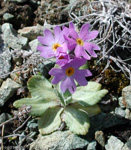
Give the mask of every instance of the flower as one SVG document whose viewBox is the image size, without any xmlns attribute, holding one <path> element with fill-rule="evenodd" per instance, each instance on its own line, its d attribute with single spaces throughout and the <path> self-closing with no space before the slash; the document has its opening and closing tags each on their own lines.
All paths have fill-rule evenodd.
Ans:
<svg viewBox="0 0 131 150">
<path fill-rule="evenodd" d="M 39 42 L 43 45 L 38 45 L 37 47 L 37 51 L 38 49 L 41 53 L 41 56 L 47 58 L 54 57 L 56 55 L 57 49 L 58 47 L 62 47 L 62 45 L 65 41 L 64 36 L 63 38 L 63 34 L 67 34 L 68 36 L 68 29 L 65 27 L 62 31 L 61 28 L 58 26 L 57 25 L 54 29 L 54 36 L 51 31 L 47 29 L 44 30 L 44 36 L 39 36 L 38 38 Z"/>
<path fill-rule="evenodd" d="M 61 66 L 65 65 L 67 63 L 73 59 L 70 59 L 70 57 L 68 53 L 67 54 L 68 50 L 67 45 L 65 42 L 62 47 L 58 47 L 57 49 L 56 56 L 56 64 L 60 65 Z"/>
<path fill-rule="evenodd" d="M 92 74 L 89 70 L 83 69 L 84 70 L 79 70 L 79 66 L 80 67 L 86 63 L 86 60 L 83 58 L 80 59 L 75 57 L 72 61 L 66 64 L 60 68 L 54 68 L 49 71 L 49 74 L 54 76 L 54 78 L 52 80 L 52 84 L 57 84 L 61 81 L 60 87 L 62 92 L 64 93 L 67 89 L 73 94 L 76 90 L 76 85 L 74 80 L 76 80 L 77 81 L 79 85 L 83 86 L 87 85 L 87 82 L 86 77 L 91 76 Z"/>
<path fill-rule="evenodd" d="M 96 38 L 98 34 L 98 31 L 89 31 L 89 29 L 90 25 L 87 23 L 83 25 L 81 29 L 79 34 L 76 32 L 74 27 L 73 23 L 70 23 L 69 26 L 69 37 L 64 35 L 65 38 L 68 42 L 68 48 L 71 50 L 75 49 L 74 52 L 76 57 L 80 58 L 82 55 L 85 59 L 90 60 L 92 55 L 92 57 L 97 57 L 96 52 L 95 54 L 94 50 L 100 50 L 100 47 L 97 45 L 93 43 L 89 42 L 91 40 Z"/>
</svg>

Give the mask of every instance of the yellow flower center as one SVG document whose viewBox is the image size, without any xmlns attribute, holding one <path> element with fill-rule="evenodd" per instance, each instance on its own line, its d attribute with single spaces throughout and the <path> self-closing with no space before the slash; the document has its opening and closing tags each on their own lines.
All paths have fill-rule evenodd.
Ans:
<svg viewBox="0 0 131 150">
<path fill-rule="evenodd" d="M 54 43 L 56 44 L 53 44 L 52 48 L 55 52 L 59 46 L 60 47 L 62 46 L 58 43 Z"/>
<path fill-rule="evenodd" d="M 77 44 L 81 46 L 83 46 L 84 43 L 83 40 L 78 38 L 79 39 L 76 39 Z"/>
<path fill-rule="evenodd" d="M 65 70 L 67 71 L 65 71 L 67 76 L 71 76 L 75 73 L 75 69 L 72 67 L 70 67 Z"/>
</svg>

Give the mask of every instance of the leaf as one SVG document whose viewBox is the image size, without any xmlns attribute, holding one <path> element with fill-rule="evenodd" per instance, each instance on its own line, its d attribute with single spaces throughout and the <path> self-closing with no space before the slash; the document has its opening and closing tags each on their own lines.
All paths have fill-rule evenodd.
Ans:
<svg viewBox="0 0 131 150">
<path fill-rule="evenodd" d="M 106 89 L 98 91 L 92 91 L 89 92 L 87 91 L 88 92 L 84 91 L 79 90 L 81 91 L 78 90 L 74 93 L 72 97 L 73 101 L 71 102 L 77 102 L 82 105 L 84 106 L 93 105 L 97 104 L 108 92 L 108 90 L 104 90 Z"/>
<path fill-rule="evenodd" d="M 89 81 L 91 82 L 88 82 L 87 86 L 81 86 L 77 87 L 77 90 L 80 91 L 90 92 L 91 91 L 99 91 L 100 90 L 102 85 L 100 83 Z"/>
<path fill-rule="evenodd" d="M 41 134 L 48 134 L 52 132 L 57 130 L 61 124 L 61 120 L 60 116 L 63 110 L 63 108 L 57 107 L 53 107 L 55 108 L 50 108 L 45 112 L 41 118 L 41 119 L 38 120 L 38 124 L 39 130 Z"/>
<path fill-rule="evenodd" d="M 64 113 L 63 118 L 69 128 L 69 130 L 70 130 L 76 134 L 81 135 L 86 135 L 86 133 L 87 133 L 90 126 L 88 115 L 88 114 L 80 110 L 78 110 L 71 106 L 67 106 L 69 107 L 66 107 Z"/>
<path fill-rule="evenodd" d="M 96 115 L 100 113 L 101 111 L 100 107 L 96 104 L 97 105 L 88 106 L 84 107 L 86 106 L 83 106 L 76 102 L 77 103 L 72 103 L 71 106 L 76 109 L 83 111 L 85 111 L 87 114 L 88 112 L 88 114 L 90 117 Z"/>
<path fill-rule="evenodd" d="M 103 90 L 99 90 L 101 89 L 101 85 L 100 83 L 92 82 L 88 82 L 88 85 L 87 86 L 83 86 L 77 87 L 77 90 L 72 96 L 73 101 L 71 102 L 79 102 L 79 104 L 81 104 L 83 106 L 94 105 L 98 103 L 108 92 L 109 91 L 105 89 Z"/>
<path fill-rule="evenodd" d="M 48 108 L 53 107 L 59 105 L 59 103 L 54 101 L 50 101 L 42 99 L 39 99 L 35 97 L 33 98 L 25 98 L 15 101 L 13 105 L 14 105 L 14 107 L 18 108 L 22 106 L 24 104 L 31 106 L 31 110 L 30 114 L 34 116 L 39 116 L 43 115 L 43 114 Z"/>
<path fill-rule="evenodd" d="M 49 108 L 56 106 L 60 104 L 58 100 L 59 99 L 56 95 L 53 88 L 52 87 L 51 83 L 48 80 L 41 76 L 37 75 L 38 76 L 32 76 L 34 77 L 30 78 L 27 85 L 28 85 L 29 90 L 31 93 L 32 98 L 23 98 L 14 102 L 14 106 L 17 108 L 21 107 L 23 104 L 30 105 L 32 107 L 31 110 L 30 114 L 34 116 L 39 116 L 43 115 L 44 112 Z"/>
<path fill-rule="evenodd" d="M 28 84 L 27 82 L 28 88 L 31 93 L 32 97 L 36 97 L 41 98 L 48 100 L 53 100 L 51 99 L 55 100 L 59 99 L 58 98 L 55 93 L 53 87 L 52 89 L 52 84 L 45 78 L 42 76 L 37 75 L 32 77 L 31 77 L 28 82 Z"/>
</svg>

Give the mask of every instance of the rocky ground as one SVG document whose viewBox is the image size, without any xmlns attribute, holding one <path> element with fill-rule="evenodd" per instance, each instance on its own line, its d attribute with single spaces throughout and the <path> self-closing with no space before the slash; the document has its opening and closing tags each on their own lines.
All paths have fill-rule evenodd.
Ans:
<svg viewBox="0 0 131 150">
<path fill-rule="evenodd" d="M 1 150 L 8 149 L 23 150 L 27 149 L 34 150 L 80 150 L 131 150 L 131 88 L 130 84 L 131 80 L 130 73 L 131 75 L 131 45 L 130 43 L 131 29 L 130 25 L 131 21 L 131 15 L 130 1 L 119 0 L 121 1 L 113 0 L 110 2 L 105 2 L 102 0 L 86 0 L 29 0 L 1 0 L 0 3 L 0 87 L 0 140 Z M 42 58 L 36 48 L 38 44 L 37 36 L 43 35 L 43 29 L 48 28 L 52 29 L 56 25 L 68 25 L 69 21 L 73 21 L 76 25 L 78 29 L 86 22 L 90 22 L 93 29 L 99 30 L 99 36 L 96 41 L 100 45 L 101 49 L 97 59 L 93 59 L 89 64 L 89 68 L 94 75 L 89 79 L 101 83 L 103 87 L 109 90 L 109 94 L 99 103 L 102 111 L 99 115 L 90 118 L 91 125 L 89 133 L 85 136 L 78 136 L 67 130 L 54 132 L 50 135 L 44 136 L 39 135 L 37 121 L 38 120 L 29 116 L 20 116 L 18 119 L 18 112 L 13 106 L 14 101 L 29 95 L 27 87 L 27 81 L 32 75 L 41 74 L 47 78 L 49 78 L 48 72 L 54 65 L 54 59 L 46 59 Z M 19 110 L 21 112 L 25 109 L 23 108 Z"/>
</svg>

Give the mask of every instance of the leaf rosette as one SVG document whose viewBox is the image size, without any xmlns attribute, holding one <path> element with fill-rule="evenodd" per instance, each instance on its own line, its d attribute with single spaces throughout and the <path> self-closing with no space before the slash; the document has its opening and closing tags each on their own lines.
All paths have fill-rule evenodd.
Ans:
<svg viewBox="0 0 131 150">
<path fill-rule="evenodd" d="M 61 125 L 63 121 L 64 121 L 69 129 L 70 130 L 76 134 L 82 135 L 86 135 L 88 131 L 90 126 L 89 117 L 92 116 L 99 114 L 101 111 L 98 105 L 96 104 L 109 92 L 106 90 L 101 90 L 101 84 L 94 82 L 88 82 L 88 85 L 83 87 L 77 87 L 77 91 L 72 95 L 70 95 L 70 92 L 66 91 L 64 94 L 59 92 L 56 87 L 55 89 L 50 82 L 45 78 L 42 76 L 37 75 L 30 78 L 27 84 L 29 90 L 31 94 L 31 98 L 23 98 L 14 102 L 14 106 L 17 108 L 21 107 L 24 104 L 31 106 L 31 110 L 30 115 L 35 116 L 41 118 L 39 119 L 38 120 L 38 124 L 39 130 L 41 134 L 48 134 L 53 132 L 57 130 Z"/>
</svg>

